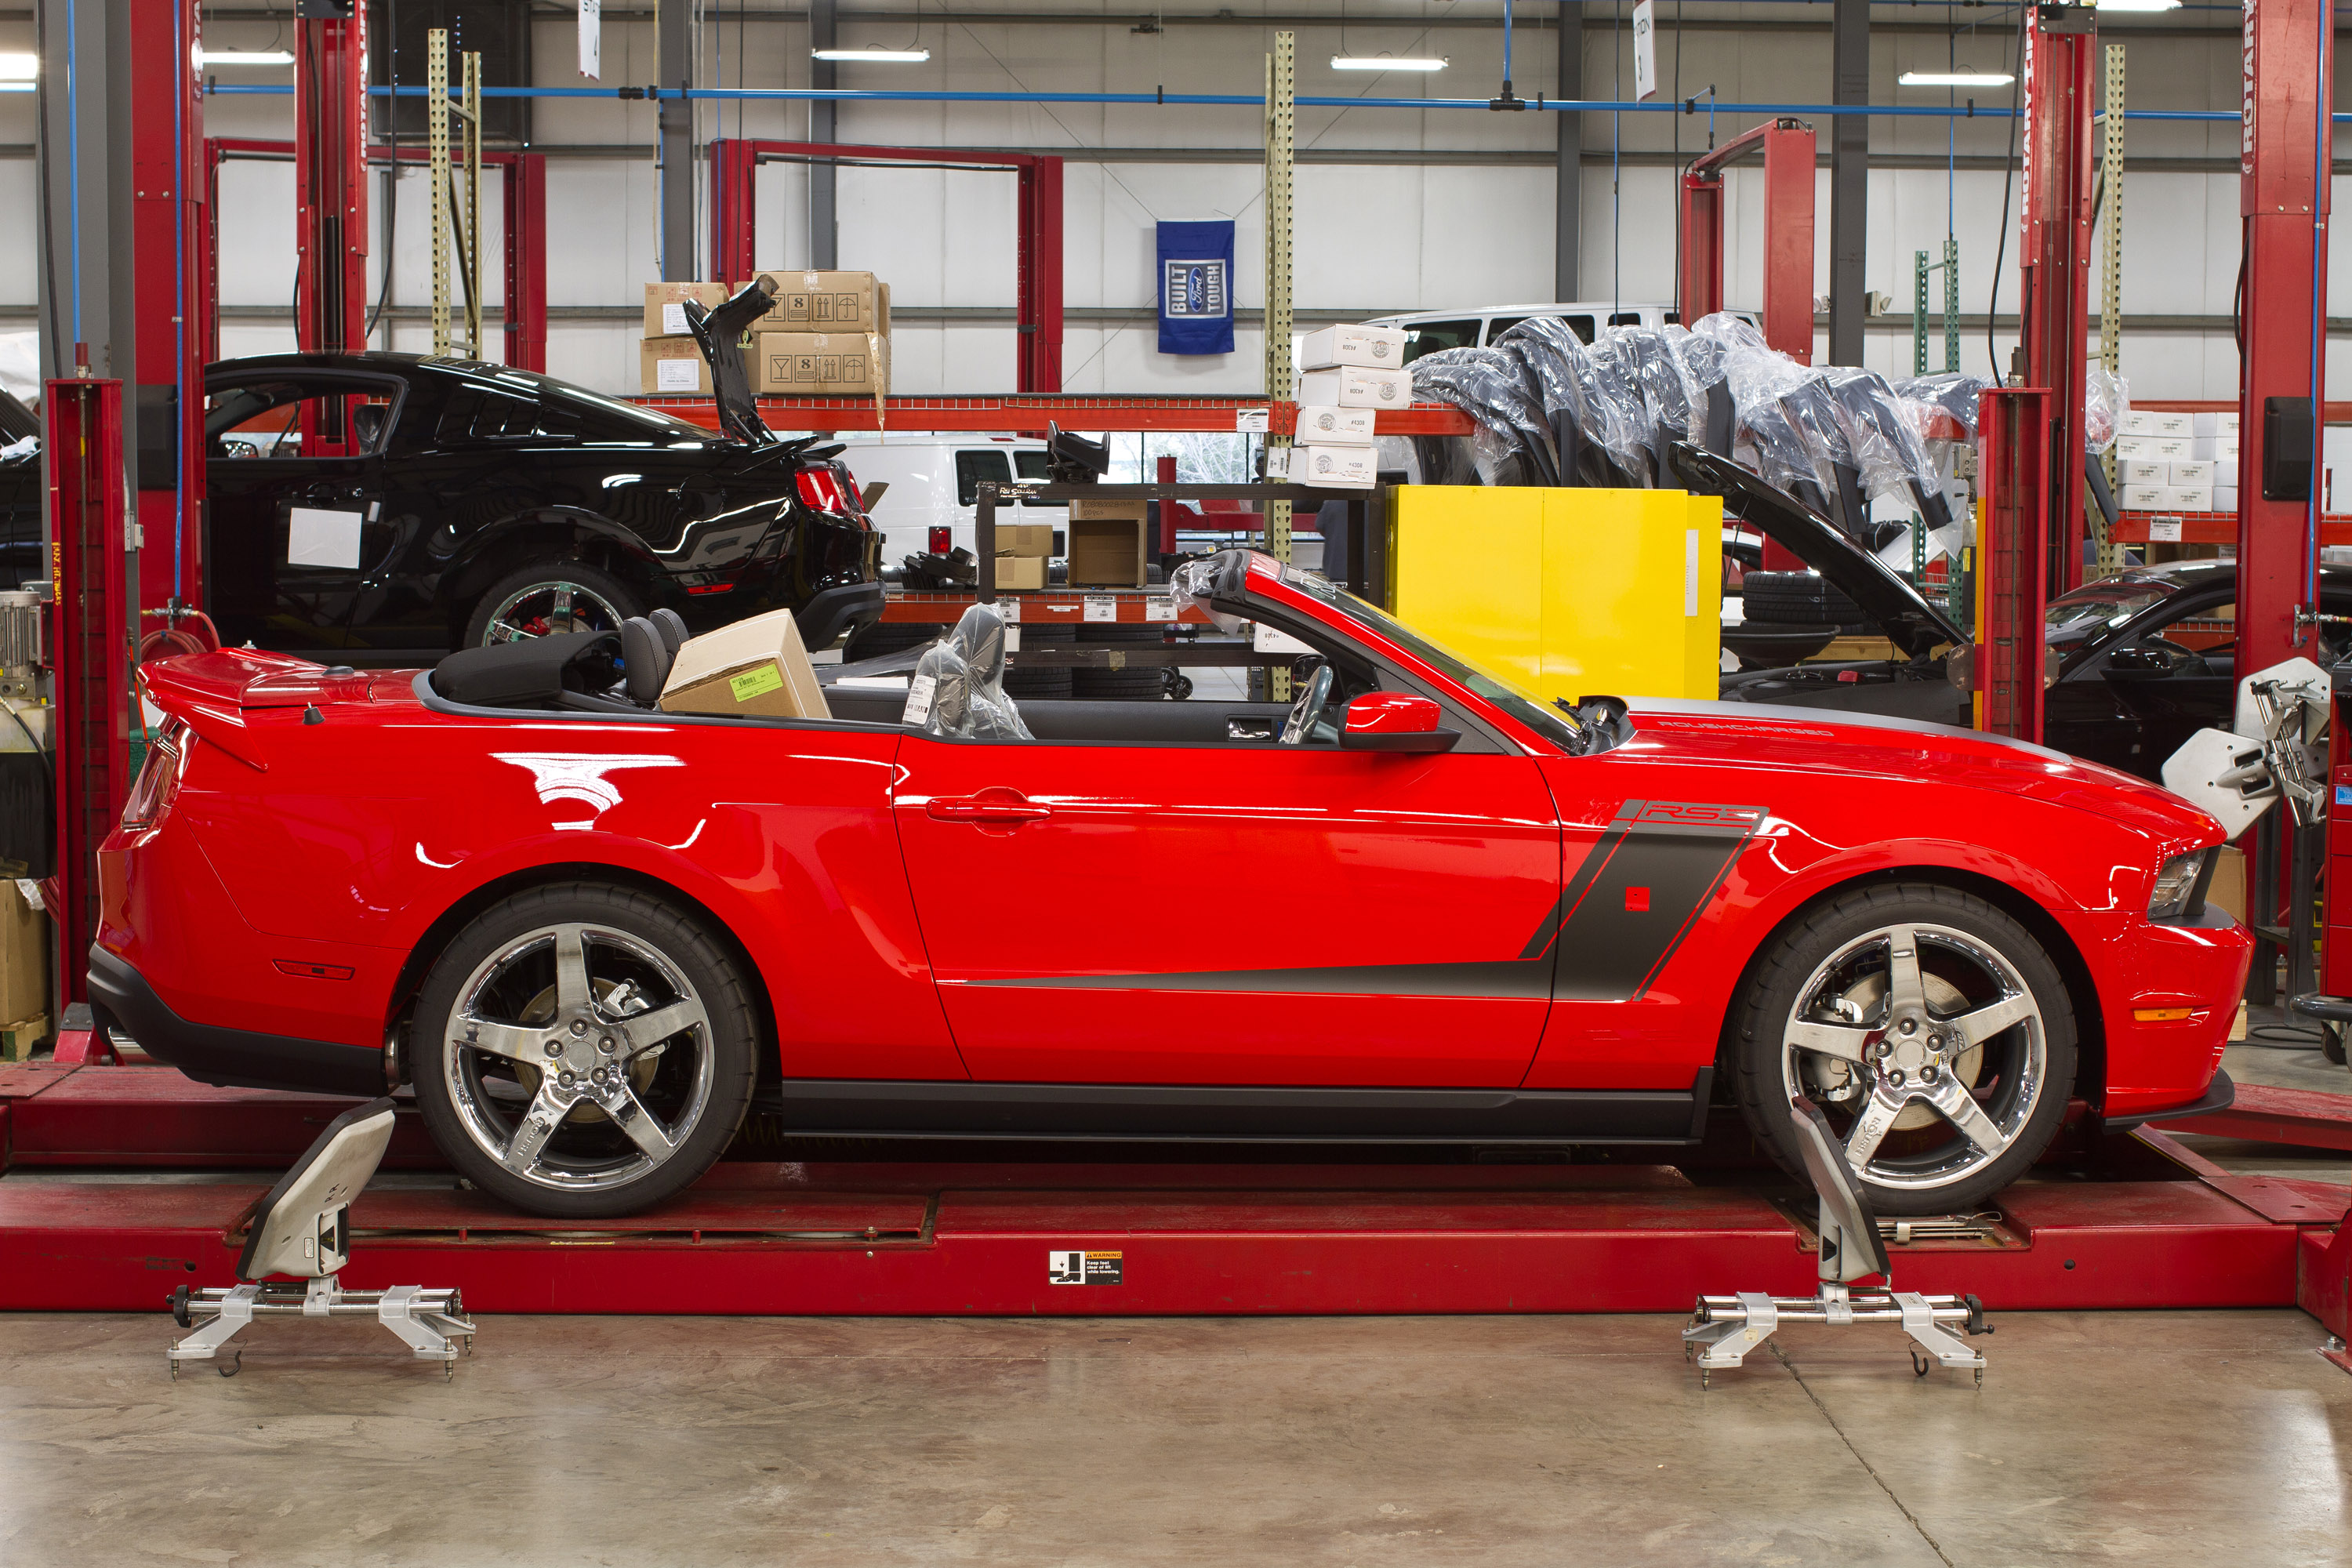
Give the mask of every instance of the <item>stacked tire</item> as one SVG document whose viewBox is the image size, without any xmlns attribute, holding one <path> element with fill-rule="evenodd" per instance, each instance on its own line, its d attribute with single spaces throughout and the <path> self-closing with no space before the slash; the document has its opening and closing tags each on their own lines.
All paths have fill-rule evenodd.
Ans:
<svg viewBox="0 0 2352 1568">
<path fill-rule="evenodd" d="M 1168 686 L 1161 665 L 1143 665 L 1117 669 L 1082 668 L 1072 672 L 1073 695 L 1081 700 L 1162 700 Z M 1157 624 L 1090 623 L 1073 627 L 1081 645 L 1159 646 L 1166 640 L 1166 626 Z"/>
<path fill-rule="evenodd" d="M 1003 690 L 1017 701 L 1029 700 L 1066 700 L 1073 697 L 1073 671 L 1066 666 L 1023 668 L 1021 653 L 1015 652 L 1003 679 Z M 1076 640 L 1076 627 L 1067 625 L 1023 625 L 1019 630 L 1022 649 L 1069 645 Z"/>
<path fill-rule="evenodd" d="M 853 663 L 931 644 L 945 637 L 951 628 L 942 624 L 875 621 L 857 631 L 844 648 L 843 662 Z"/>
<path fill-rule="evenodd" d="M 1745 574 L 1742 612 L 1745 622 L 1756 625 L 1822 626 L 1834 626 L 1850 632 L 1868 630 L 1868 618 L 1850 596 L 1816 573 L 1749 571 Z"/>
</svg>

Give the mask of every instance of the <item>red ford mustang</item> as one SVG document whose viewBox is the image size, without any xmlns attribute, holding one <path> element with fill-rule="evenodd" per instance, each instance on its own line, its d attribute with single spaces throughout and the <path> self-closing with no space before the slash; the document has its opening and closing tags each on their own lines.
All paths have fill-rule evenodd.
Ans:
<svg viewBox="0 0 2352 1568">
<path fill-rule="evenodd" d="M 200 1080 L 368 1094 L 405 1080 L 446 1157 L 478 1185 L 549 1215 L 621 1214 L 673 1194 L 708 1169 L 758 1098 L 798 1130 L 840 1134 L 1664 1145 L 1695 1139 L 1713 1098 L 1734 1099 L 1790 1167 L 1789 1096 L 1822 1105 L 1882 1213 L 1971 1206 L 2018 1176 L 2049 1143 L 2074 1094 L 2114 1124 L 2229 1095 L 2217 1065 L 2250 960 L 2250 937 L 2202 896 L 2221 832 L 2207 816 L 2143 782 L 2023 743 L 1918 722 L 1790 709 L 1595 700 L 1570 712 L 1518 693 L 1322 581 L 1235 551 L 1184 569 L 1184 585 L 1213 615 L 1272 626 L 1313 647 L 1296 704 L 1026 702 L 1027 739 L 899 722 L 901 699 L 835 694 L 833 721 L 686 717 L 520 682 L 497 706 L 452 697 L 450 673 L 356 672 L 246 650 L 149 665 L 142 682 L 171 720 L 102 858 L 103 915 L 90 988 L 109 1024 Z"/>
</svg>

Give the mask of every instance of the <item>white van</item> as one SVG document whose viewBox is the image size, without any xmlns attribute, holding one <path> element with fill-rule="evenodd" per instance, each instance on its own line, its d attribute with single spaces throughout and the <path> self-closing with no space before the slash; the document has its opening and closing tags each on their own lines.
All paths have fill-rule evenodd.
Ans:
<svg viewBox="0 0 2352 1568">
<path fill-rule="evenodd" d="M 896 580 L 905 555 L 960 548 L 975 551 L 976 487 L 984 480 L 1046 479 L 1046 444 L 1035 438 L 973 434 L 942 433 L 844 437 L 841 458 L 868 497 L 878 484 L 888 488 L 867 506 L 872 519 L 884 536 L 882 561 L 886 579 Z M 1000 521 L 1060 521 L 1066 514 L 1066 503 L 1031 501 L 1010 516 L 1000 509 Z"/>
<path fill-rule="evenodd" d="M 1612 327 L 1639 326 L 1654 328 L 1681 322 L 1678 311 L 1673 304 L 1605 302 L 1534 303 L 1420 312 L 1378 319 L 1365 324 L 1404 329 L 1408 334 L 1403 361 L 1408 363 L 1423 354 L 1448 349 L 1490 345 L 1509 329 L 1530 318 L 1548 316 L 1563 319 L 1581 341 L 1590 344 L 1599 332 Z M 1754 320 L 1748 312 L 1732 312 L 1744 320 Z"/>
</svg>

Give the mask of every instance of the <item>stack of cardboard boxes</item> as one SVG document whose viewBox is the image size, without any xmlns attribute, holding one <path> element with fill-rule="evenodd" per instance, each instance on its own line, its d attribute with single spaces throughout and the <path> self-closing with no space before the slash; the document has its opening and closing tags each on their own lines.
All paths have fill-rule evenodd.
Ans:
<svg viewBox="0 0 2352 1568">
<path fill-rule="evenodd" d="M 49 1037 L 47 917 L 33 906 L 16 881 L 0 878 L 0 1063 L 29 1058 L 35 1047 Z"/>
<path fill-rule="evenodd" d="M 2182 512 L 2235 512 L 2238 509 L 2240 417 L 2237 414 L 2134 412 L 2126 415 L 2116 444 L 2120 506 L 2128 510 Z"/>
<path fill-rule="evenodd" d="M 1047 562 L 1054 552 L 1053 529 L 1050 524 L 1028 523 L 998 523 L 995 530 L 995 584 L 999 591 L 1034 591 L 1045 588 Z"/>
<path fill-rule="evenodd" d="M 1307 334 L 1300 346 L 1300 372 L 1297 387 L 1298 418 L 1286 474 L 1291 483 L 1329 489 L 1371 489 L 1378 479 L 1373 419 L 1378 409 L 1406 409 L 1412 402 L 1411 375 L 1402 363 L 1407 334 L 1402 330 L 1343 324 Z"/>
<path fill-rule="evenodd" d="M 887 395 L 888 378 L 889 287 L 869 272 L 812 271 L 761 274 L 775 284 L 772 305 L 742 341 L 754 392 L 782 395 Z M 713 310 L 746 284 L 697 281 L 646 284 L 644 341 L 641 346 L 641 385 L 646 395 L 708 395 L 712 392 L 707 365 L 689 332 L 684 307 L 691 300 Z"/>
</svg>

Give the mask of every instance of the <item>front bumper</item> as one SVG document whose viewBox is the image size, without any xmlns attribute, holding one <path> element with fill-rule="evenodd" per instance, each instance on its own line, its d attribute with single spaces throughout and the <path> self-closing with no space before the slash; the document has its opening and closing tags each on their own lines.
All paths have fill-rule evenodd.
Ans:
<svg viewBox="0 0 2352 1568">
<path fill-rule="evenodd" d="M 814 652 L 830 647 L 836 639 L 880 619 L 884 606 L 884 588 L 878 581 L 840 585 L 817 592 L 794 616 L 803 647 Z"/>
<path fill-rule="evenodd" d="M 2235 1103 L 2234 1083 L 2226 1071 L 2216 1068 L 2206 1094 L 2192 1103 L 2161 1110 L 2143 1110 L 2101 1118 L 2101 1126 L 2109 1132 L 2127 1131 L 2151 1121 L 2170 1121 L 2227 1110 Z"/>
<path fill-rule="evenodd" d="M 127 961 L 95 943 L 89 951 L 89 991 L 93 1009 L 136 1041 L 150 1055 L 198 1081 L 217 1086 L 298 1090 L 361 1097 L 379 1096 L 385 1091 L 384 1058 L 380 1050 L 191 1022 L 178 1016 Z"/>
</svg>

